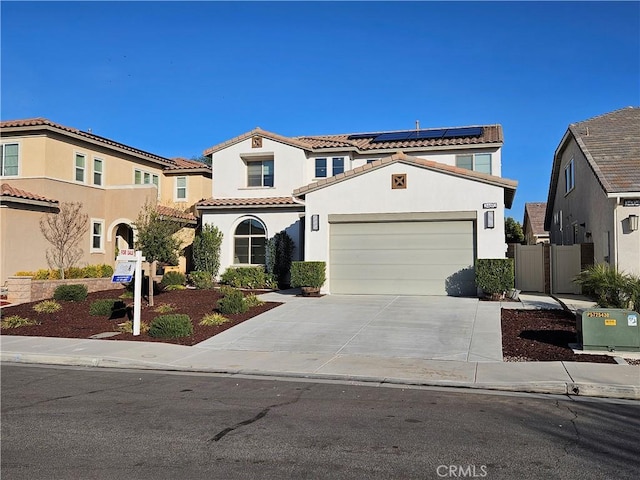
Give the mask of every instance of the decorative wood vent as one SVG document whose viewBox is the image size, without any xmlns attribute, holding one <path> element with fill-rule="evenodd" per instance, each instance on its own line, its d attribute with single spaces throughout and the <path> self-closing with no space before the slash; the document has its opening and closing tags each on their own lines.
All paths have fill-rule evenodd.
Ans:
<svg viewBox="0 0 640 480">
<path fill-rule="evenodd" d="M 392 174 L 392 189 L 406 189 L 407 187 L 406 188 L 407 183 L 406 174 Z"/>
<path fill-rule="evenodd" d="M 252 136 L 252 148 L 261 148 L 262 146 L 262 137 L 258 136 L 254 136 L 253 138 Z"/>
</svg>

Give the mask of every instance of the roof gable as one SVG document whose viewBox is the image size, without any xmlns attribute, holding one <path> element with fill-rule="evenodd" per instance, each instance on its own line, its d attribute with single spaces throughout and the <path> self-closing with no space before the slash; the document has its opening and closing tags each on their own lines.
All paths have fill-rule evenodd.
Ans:
<svg viewBox="0 0 640 480">
<path fill-rule="evenodd" d="M 544 221 L 547 203 L 543 202 L 533 202 L 525 204 L 525 209 L 523 226 L 526 230 L 530 224 L 531 232 L 534 235 L 543 235 L 548 233 L 544 228 Z"/>
<path fill-rule="evenodd" d="M 226 141 L 213 146 L 204 151 L 204 155 L 210 155 L 236 144 L 251 138 L 255 136 L 259 136 L 265 138 L 288 145 L 306 150 L 311 150 L 311 146 L 294 138 L 287 137 L 270 132 L 257 127 L 250 131 Z"/>
<path fill-rule="evenodd" d="M 640 108 L 629 107 L 569 125 L 569 130 L 582 150 L 596 176 L 607 193 L 615 193 L 635 191 L 640 192 Z"/>
<path fill-rule="evenodd" d="M 299 197 L 334 184 L 350 179 L 387 166 L 396 163 L 402 163 L 419 167 L 441 173 L 455 176 L 469 180 L 476 181 L 504 188 L 505 194 L 505 203 L 507 208 L 510 208 L 514 198 L 517 185 L 517 181 L 507 179 L 464 169 L 407 155 L 402 152 L 399 152 L 393 155 L 328 178 L 312 183 L 294 190 L 293 195 Z"/>
</svg>

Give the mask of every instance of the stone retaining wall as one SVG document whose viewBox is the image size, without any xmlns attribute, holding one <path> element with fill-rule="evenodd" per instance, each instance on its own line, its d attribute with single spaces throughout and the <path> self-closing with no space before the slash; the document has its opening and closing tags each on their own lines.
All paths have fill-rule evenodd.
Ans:
<svg viewBox="0 0 640 480">
<path fill-rule="evenodd" d="M 86 285 L 89 293 L 105 290 L 114 290 L 123 288 L 121 283 L 112 283 L 110 277 L 104 278 L 96 278 L 53 280 L 33 280 L 32 277 L 10 276 L 7 281 L 7 301 L 13 304 L 27 303 L 52 298 L 56 288 L 61 285 L 78 284 L 82 284 Z"/>
</svg>

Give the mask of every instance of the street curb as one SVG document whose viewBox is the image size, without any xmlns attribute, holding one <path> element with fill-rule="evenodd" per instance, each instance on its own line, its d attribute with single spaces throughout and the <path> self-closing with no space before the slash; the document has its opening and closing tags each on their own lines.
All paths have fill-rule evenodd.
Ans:
<svg viewBox="0 0 640 480">
<path fill-rule="evenodd" d="M 599 397 L 634 400 L 640 400 L 640 388 L 632 385 L 612 385 L 566 382 L 562 381 L 502 383 L 457 382 L 449 380 L 420 380 L 403 378 L 329 374 L 265 371 L 267 370 L 205 368 L 201 367 L 182 367 L 162 363 L 124 361 L 106 357 L 87 357 L 79 356 L 26 354 L 22 353 L 0 352 L 0 363 L 25 364 L 32 364 L 102 368 L 133 369 L 178 372 L 207 373 L 221 375 L 262 377 L 327 381 L 369 384 L 381 386 L 388 385 L 414 387 L 438 387 L 501 391 L 591 397 Z"/>
</svg>

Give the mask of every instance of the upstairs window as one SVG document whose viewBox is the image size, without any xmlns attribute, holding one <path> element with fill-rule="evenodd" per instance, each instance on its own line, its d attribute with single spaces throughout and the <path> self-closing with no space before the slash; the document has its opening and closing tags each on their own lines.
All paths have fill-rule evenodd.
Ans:
<svg viewBox="0 0 640 480">
<path fill-rule="evenodd" d="M 184 177 L 176 177 L 176 195 L 175 193 L 176 200 L 186 200 L 187 196 L 187 178 L 183 176 Z"/>
<path fill-rule="evenodd" d="M 315 177 L 318 178 L 323 178 L 327 177 L 327 159 L 325 158 L 317 158 L 315 161 Z"/>
<path fill-rule="evenodd" d="M 17 143 L 13 144 L 0 144 L 0 176 L 18 176 L 19 157 L 18 152 L 20 151 Z"/>
<path fill-rule="evenodd" d="M 99 186 L 103 186 L 103 165 L 104 163 L 102 159 L 94 158 L 93 163 L 93 184 Z"/>
<path fill-rule="evenodd" d="M 75 181 L 85 183 L 85 176 L 86 156 L 83 154 L 75 154 Z"/>
<path fill-rule="evenodd" d="M 572 158 L 569 163 L 565 168 L 565 194 L 569 192 L 574 189 L 575 185 L 574 159 Z"/>
<path fill-rule="evenodd" d="M 334 176 L 344 172 L 344 157 L 334 157 L 332 160 L 332 175 Z"/>
<path fill-rule="evenodd" d="M 274 162 L 271 158 L 270 160 L 250 161 L 247 164 L 247 187 L 274 187 Z"/>
<path fill-rule="evenodd" d="M 472 154 L 456 155 L 456 167 L 479 172 L 480 173 L 491 174 L 492 172 L 491 166 L 492 156 L 490 153 L 483 153 L 479 154 Z"/>
<path fill-rule="evenodd" d="M 147 184 L 152 184 L 156 186 L 158 190 L 158 197 L 160 193 L 159 191 L 160 187 L 159 182 L 159 175 L 137 169 L 134 169 L 134 183 L 138 185 Z"/>
</svg>

